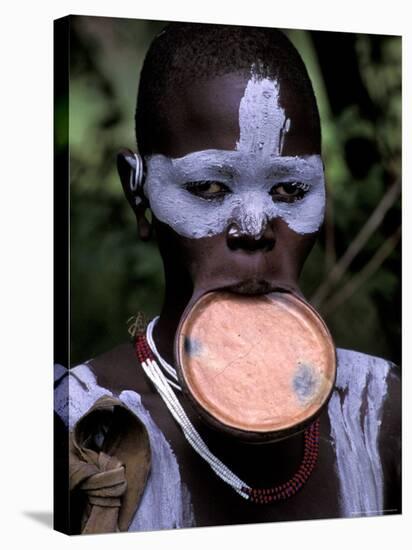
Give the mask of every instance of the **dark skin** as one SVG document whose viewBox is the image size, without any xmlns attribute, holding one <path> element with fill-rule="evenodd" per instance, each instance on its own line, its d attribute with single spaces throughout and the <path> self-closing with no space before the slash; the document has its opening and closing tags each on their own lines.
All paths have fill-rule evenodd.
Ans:
<svg viewBox="0 0 412 550">
<path fill-rule="evenodd" d="M 135 211 L 140 239 L 147 240 L 155 230 L 164 264 L 166 284 L 163 308 L 154 335 L 159 351 L 168 362 L 174 363 L 173 345 L 178 324 L 187 305 L 208 289 L 228 287 L 239 293 L 258 294 L 280 287 L 299 293 L 299 277 L 304 263 L 316 239 L 316 234 L 302 235 L 294 232 L 279 218 L 270 220 L 260 238 L 232 237 L 226 232 L 212 237 L 197 239 L 183 238 L 154 217 L 152 227 L 145 217 L 146 201 L 136 208 L 129 188 L 130 168 L 124 157 L 132 153 L 125 150 L 119 155 L 118 164 L 120 176 L 125 193 Z M 258 505 L 245 501 L 215 475 L 207 464 L 192 449 L 156 391 L 148 382 L 142 370 L 138 368 L 132 345 L 126 345 L 111 352 L 104 361 L 91 363 L 100 384 L 119 394 L 124 388 L 141 393 L 143 402 L 171 445 L 179 464 L 183 481 L 190 490 L 197 526 L 330 517 L 339 517 L 338 485 L 327 411 L 321 413 L 321 440 L 318 464 L 304 488 L 289 500 L 271 505 Z M 196 83 L 192 83 L 177 94 L 169 93 L 166 109 L 170 117 L 154 152 L 171 157 L 180 157 L 194 151 L 210 149 L 234 150 L 239 136 L 238 114 L 240 101 L 248 79 L 240 74 L 233 73 Z M 287 480 L 295 473 L 301 461 L 303 448 L 302 432 L 278 442 L 261 444 L 246 443 L 210 427 L 201 421 L 185 395 L 179 394 L 179 399 L 194 424 L 212 451 L 241 478 L 253 487 L 269 487 Z M 305 105 L 298 101 L 293 92 L 281 83 L 280 101 L 296 130 L 286 138 L 283 152 L 286 156 L 320 154 L 313 138 L 304 131 L 307 126 Z"/>
</svg>

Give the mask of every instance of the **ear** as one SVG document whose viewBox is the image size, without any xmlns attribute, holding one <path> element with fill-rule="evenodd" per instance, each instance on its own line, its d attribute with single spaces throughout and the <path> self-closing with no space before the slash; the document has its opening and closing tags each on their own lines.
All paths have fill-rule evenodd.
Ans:
<svg viewBox="0 0 412 550">
<path fill-rule="evenodd" d="M 117 166 L 118 172 L 125 195 L 136 216 L 139 238 L 145 241 L 150 239 L 153 228 L 145 216 L 146 209 L 149 209 L 149 204 L 143 192 L 144 174 L 143 159 L 137 154 L 128 149 L 123 149 L 118 152 L 117 159 Z"/>
</svg>

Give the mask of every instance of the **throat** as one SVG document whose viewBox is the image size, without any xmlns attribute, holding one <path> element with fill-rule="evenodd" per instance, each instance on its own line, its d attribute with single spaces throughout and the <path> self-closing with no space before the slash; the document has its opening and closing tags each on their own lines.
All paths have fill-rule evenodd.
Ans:
<svg viewBox="0 0 412 550">
<path fill-rule="evenodd" d="M 175 336 L 180 321 L 181 313 L 176 314 L 174 309 L 171 310 L 164 307 L 154 329 L 153 336 L 157 349 L 162 358 L 175 368 L 174 347 Z"/>
<path fill-rule="evenodd" d="M 175 336 L 183 313 L 192 296 L 193 290 L 191 283 L 189 282 L 187 274 L 175 273 L 169 267 L 166 274 L 165 297 L 160 315 L 155 327 L 153 335 L 156 346 L 161 356 L 171 365 L 175 367 L 174 350 L 174 346 Z"/>
</svg>

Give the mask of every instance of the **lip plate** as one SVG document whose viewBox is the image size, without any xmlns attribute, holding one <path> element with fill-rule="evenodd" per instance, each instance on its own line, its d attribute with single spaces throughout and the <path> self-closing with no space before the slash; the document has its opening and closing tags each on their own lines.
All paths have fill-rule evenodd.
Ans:
<svg viewBox="0 0 412 550">
<path fill-rule="evenodd" d="M 275 292 L 262 296 L 248 296 L 231 294 L 227 289 L 210 291 L 205 292 L 191 300 L 181 319 L 175 339 L 175 355 L 178 375 L 182 387 L 200 417 L 207 425 L 241 439 L 251 442 L 260 443 L 280 440 L 298 433 L 307 427 L 322 411 L 326 405 L 331 395 L 336 377 L 336 352 L 332 338 L 326 325 L 316 310 L 298 293 L 288 288 L 277 288 Z M 251 306 L 255 300 L 275 301 L 281 299 L 292 304 L 291 308 L 301 313 L 315 325 L 317 330 L 324 340 L 328 364 L 327 381 L 323 380 L 322 394 L 315 405 L 307 407 L 305 414 L 298 415 L 292 421 L 277 425 L 275 430 L 263 426 L 248 424 L 245 429 L 245 422 L 229 420 L 222 412 L 210 405 L 193 382 L 185 364 L 184 340 L 185 334 L 185 328 L 193 315 L 206 303 L 227 296 L 235 301 L 245 299 Z M 243 411 L 245 406 L 242 400 Z"/>
</svg>

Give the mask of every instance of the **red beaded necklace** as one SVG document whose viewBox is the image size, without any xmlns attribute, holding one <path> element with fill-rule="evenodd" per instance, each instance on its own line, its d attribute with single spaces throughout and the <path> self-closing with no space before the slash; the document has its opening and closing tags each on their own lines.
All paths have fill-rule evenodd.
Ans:
<svg viewBox="0 0 412 550">
<path fill-rule="evenodd" d="M 302 461 L 296 473 L 287 482 L 267 488 L 258 488 L 242 487 L 240 490 L 249 501 L 260 504 L 267 504 L 287 499 L 296 494 L 306 482 L 310 476 L 316 464 L 319 450 L 319 420 L 317 419 L 304 431 L 304 452 Z M 135 349 L 138 360 L 142 364 L 148 360 L 155 361 L 156 359 L 147 341 L 146 336 L 139 331 L 135 336 Z"/>
</svg>

